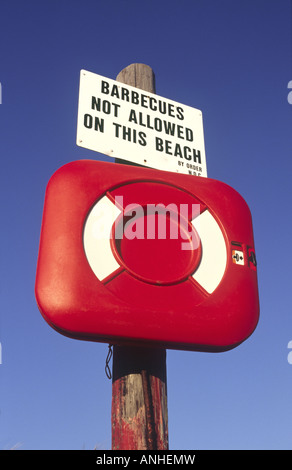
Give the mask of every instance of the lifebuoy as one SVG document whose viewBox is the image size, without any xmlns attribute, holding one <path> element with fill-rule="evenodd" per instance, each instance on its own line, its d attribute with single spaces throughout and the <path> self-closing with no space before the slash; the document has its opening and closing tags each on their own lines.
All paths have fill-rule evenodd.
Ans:
<svg viewBox="0 0 292 470">
<path fill-rule="evenodd" d="M 173 201 L 181 200 L 176 196 L 182 189 L 155 182 L 146 182 L 161 195 L 162 207 L 168 212 L 173 212 L 172 224 L 177 224 L 173 231 L 179 239 L 177 243 L 171 243 L 170 239 L 164 238 L 163 243 L 158 248 L 154 247 L 160 242 L 157 238 L 153 240 L 153 232 L 150 245 L 146 247 L 147 253 L 143 254 L 144 248 L 149 242 L 145 228 L 146 220 L 155 223 L 153 219 L 154 213 L 149 210 L 145 213 L 145 208 L 149 200 L 147 196 L 147 185 L 143 192 L 144 182 L 135 182 L 135 191 L 139 197 L 139 203 L 135 199 L 129 204 L 128 193 L 133 193 L 131 185 L 126 185 L 113 191 L 113 196 L 110 190 L 98 200 L 89 212 L 84 228 L 84 250 L 90 266 L 97 278 L 101 281 L 117 276 L 117 272 L 125 270 L 140 281 L 160 285 L 168 285 L 183 282 L 191 276 L 195 282 L 194 288 L 198 285 L 210 295 L 220 283 L 225 271 L 227 260 L 227 250 L 223 234 L 216 220 L 209 210 L 203 206 L 203 212 L 191 210 L 194 205 L 201 207 L 200 203 L 194 200 L 193 196 L 184 197 L 184 201 L 189 200 L 189 208 L 183 207 L 187 211 L 189 222 L 193 228 L 192 232 L 188 226 L 183 227 L 181 215 L 179 211 L 181 204 L 174 205 Z M 144 211 L 140 215 L 140 226 L 144 229 L 143 233 L 134 233 L 134 237 L 130 238 L 130 243 L 124 226 L 119 231 L 119 238 L 115 238 L 117 230 L 114 226 L 119 217 L 118 228 L 122 225 L 126 217 L 128 230 L 134 213 L 136 217 L 133 222 L 138 226 L 139 215 L 136 214 L 140 208 Z M 168 257 L 171 261 L 172 267 L 171 271 L 163 266 Z M 160 258 L 157 263 L 151 264 L 151 255 Z M 135 246 L 133 238 L 144 241 Z M 121 207 L 117 201 L 126 202 L 125 207 Z M 161 250 L 173 249 L 167 253 L 160 254 Z M 159 211 L 159 204 L 155 204 L 154 210 Z M 129 206 L 132 211 L 130 215 L 126 213 Z M 178 261 L 183 257 L 185 265 Z M 165 215 L 162 210 L 160 217 Z M 142 257 L 141 263 L 137 258 Z"/>
</svg>

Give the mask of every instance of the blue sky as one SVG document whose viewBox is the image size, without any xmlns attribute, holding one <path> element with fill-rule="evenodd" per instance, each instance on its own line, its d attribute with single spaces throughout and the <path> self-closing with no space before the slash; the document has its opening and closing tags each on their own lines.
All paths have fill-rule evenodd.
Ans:
<svg viewBox="0 0 292 470">
<path fill-rule="evenodd" d="M 126 65 L 137 62 L 149 64 L 156 74 L 156 94 L 202 110 L 203 116 L 208 176 L 231 185 L 245 198 L 252 212 L 257 256 L 261 314 L 260 321 L 253 335 L 238 348 L 221 354 L 175 351 L 167 351 L 169 431 L 171 449 L 292 449 L 292 366 L 288 361 L 288 344 L 292 339 L 291 276 L 291 241 L 292 106 L 288 101 L 288 83 L 292 78 L 292 12 L 290 0 L 113 0 L 109 1 L 43 0 L 2 0 L 0 8 L 0 80 L 2 87 L 2 102 L 0 106 L 0 153 L 1 229 L 0 340 L 2 348 L 2 363 L 0 367 L 0 448 L 43 449 L 111 449 L 111 382 L 104 373 L 107 345 L 65 338 L 50 328 L 39 313 L 34 296 L 34 285 L 45 188 L 51 175 L 64 163 L 85 158 L 110 161 L 109 157 L 75 146 L 80 68 L 114 79 Z"/>
</svg>

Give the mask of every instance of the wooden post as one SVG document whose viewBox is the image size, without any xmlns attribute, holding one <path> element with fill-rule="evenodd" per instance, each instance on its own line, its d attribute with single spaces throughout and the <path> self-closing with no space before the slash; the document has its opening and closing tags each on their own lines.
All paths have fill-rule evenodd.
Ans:
<svg viewBox="0 0 292 470">
<path fill-rule="evenodd" d="M 168 450 L 168 424 L 167 401 L 166 370 L 166 350 L 158 348 L 114 345 L 113 350 L 112 406 L 112 450 Z M 143 64 L 132 64 L 120 72 L 117 77 L 118 81 L 150 92 L 155 93 L 155 77 L 151 68 Z M 115 159 L 119 163 L 128 163 Z"/>
<path fill-rule="evenodd" d="M 116 80 L 129 85 L 152 93 L 156 93 L 155 77 L 154 73 L 151 67 L 144 64 L 135 63 L 130 65 L 121 71 L 116 78 Z M 115 161 L 116 163 L 125 164 L 136 166 L 142 166 L 137 164 L 116 158 Z"/>
<path fill-rule="evenodd" d="M 112 450 L 168 450 L 168 427 L 167 404 L 166 375 L 166 351 L 162 349 L 125 346 L 113 346 L 113 372 L 112 395 Z"/>
</svg>

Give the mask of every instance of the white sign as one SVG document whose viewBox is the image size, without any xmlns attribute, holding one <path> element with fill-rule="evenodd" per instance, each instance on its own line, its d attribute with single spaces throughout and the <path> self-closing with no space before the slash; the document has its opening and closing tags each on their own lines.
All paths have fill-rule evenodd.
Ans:
<svg viewBox="0 0 292 470">
<path fill-rule="evenodd" d="M 202 116 L 202 112 L 196 109 L 122 83 L 90 72 L 85 70 L 81 70 L 78 110 L 77 135 L 77 145 L 113 157 L 157 169 L 201 176 L 207 176 Z"/>
</svg>

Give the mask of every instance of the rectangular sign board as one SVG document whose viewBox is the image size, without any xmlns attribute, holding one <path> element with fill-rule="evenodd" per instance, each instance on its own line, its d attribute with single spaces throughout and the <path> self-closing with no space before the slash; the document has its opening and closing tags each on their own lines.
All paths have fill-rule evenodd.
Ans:
<svg viewBox="0 0 292 470">
<path fill-rule="evenodd" d="M 77 131 L 77 145 L 109 156 L 156 169 L 206 177 L 207 173 L 203 128 L 202 111 L 176 102 L 85 70 L 81 70 L 78 108 Z"/>
</svg>

